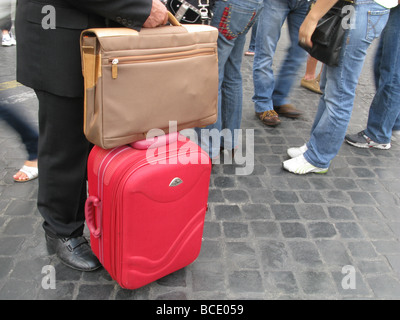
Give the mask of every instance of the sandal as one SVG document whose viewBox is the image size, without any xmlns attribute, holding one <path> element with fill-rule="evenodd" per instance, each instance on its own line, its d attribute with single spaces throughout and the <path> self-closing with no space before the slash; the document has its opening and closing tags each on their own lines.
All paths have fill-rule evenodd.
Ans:
<svg viewBox="0 0 400 320">
<path fill-rule="evenodd" d="M 38 178 L 38 168 L 25 165 L 23 165 L 21 169 L 18 171 L 24 173 L 27 177 L 27 179 L 15 178 L 15 175 L 14 177 L 14 181 L 17 182 L 25 182 L 30 181 L 34 179 Z"/>
</svg>

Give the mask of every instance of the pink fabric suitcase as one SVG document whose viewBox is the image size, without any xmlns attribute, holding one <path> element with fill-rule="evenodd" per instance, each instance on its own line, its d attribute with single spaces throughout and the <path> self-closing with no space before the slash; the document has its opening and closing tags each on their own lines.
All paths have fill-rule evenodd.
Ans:
<svg viewBox="0 0 400 320">
<path fill-rule="evenodd" d="M 92 250 L 109 273 L 123 288 L 136 289 L 167 275 L 192 263 L 200 253 L 205 215 L 207 208 L 208 193 L 211 168 L 210 158 L 199 146 L 185 137 L 176 133 L 107 150 L 95 146 L 90 153 L 88 161 L 89 196 L 86 202 L 86 219 L 90 234 Z"/>
</svg>

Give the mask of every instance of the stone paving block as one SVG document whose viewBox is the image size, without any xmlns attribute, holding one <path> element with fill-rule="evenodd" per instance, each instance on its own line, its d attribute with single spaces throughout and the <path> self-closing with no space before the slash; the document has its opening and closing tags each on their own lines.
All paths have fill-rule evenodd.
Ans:
<svg viewBox="0 0 400 320">
<path fill-rule="evenodd" d="M 240 219 L 241 215 L 241 213 L 240 209 L 238 205 L 217 205 L 215 207 L 214 206 L 216 218 L 219 220 L 236 220 Z"/>
<path fill-rule="evenodd" d="M 361 260 L 356 263 L 357 266 L 361 273 L 365 276 L 367 276 L 371 274 L 386 274 L 391 272 L 390 267 L 387 262 L 382 259 L 378 259 L 380 260 Z"/>
<path fill-rule="evenodd" d="M 351 209 L 354 213 L 357 218 L 358 219 L 362 221 L 368 221 L 366 220 L 375 221 L 380 220 L 382 217 L 377 208 L 370 206 L 355 206 L 351 207 Z"/>
<path fill-rule="evenodd" d="M 257 256 L 256 252 L 252 245 L 245 242 L 227 242 L 226 245 L 227 261 L 230 266 L 235 270 L 246 269 L 257 269 L 260 267 Z"/>
<path fill-rule="evenodd" d="M 396 222 L 400 221 L 400 205 L 397 204 L 392 206 L 385 204 L 378 206 L 378 210 L 382 213 L 384 217 L 390 221 L 396 221 Z"/>
<path fill-rule="evenodd" d="M 361 229 L 357 223 L 351 222 L 338 222 L 334 224 L 336 225 L 335 226 L 338 231 L 338 232 L 342 238 L 364 238 L 364 235 Z"/>
<path fill-rule="evenodd" d="M 289 254 L 284 242 L 280 241 L 270 240 L 261 240 L 258 242 L 258 246 L 261 253 L 261 261 L 264 266 L 267 270 L 272 269 L 281 269 L 286 267 L 289 258 Z"/>
<path fill-rule="evenodd" d="M 300 204 L 296 206 L 296 209 L 299 214 L 303 219 L 308 220 L 323 220 L 327 218 L 327 215 L 323 206 L 316 204 Z"/>
<path fill-rule="evenodd" d="M 347 249 L 341 241 L 337 240 L 323 240 L 317 240 L 316 244 L 321 254 L 323 259 L 330 268 L 337 266 L 341 268 L 346 265 L 353 265 L 353 260 L 348 253 Z"/>
<path fill-rule="evenodd" d="M 293 241 L 288 244 L 291 250 L 291 253 L 294 259 L 294 261 L 298 263 L 303 266 L 307 266 L 313 268 L 319 268 L 322 264 L 322 260 L 315 243 L 305 240 L 300 241 Z"/>
<path fill-rule="evenodd" d="M 304 292 L 309 295 L 318 296 L 325 296 L 329 297 L 329 296 L 333 297 L 336 293 L 336 287 L 331 275 L 326 272 L 307 271 L 305 272 L 301 272 L 298 277 L 298 280 Z"/>
<path fill-rule="evenodd" d="M 244 214 L 244 218 L 249 220 L 253 220 L 257 219 L 262 220 L 267 219 L 271 219 L 271 214 L 269 206 L 265 204 L 243 204 L 241 208 Z"/>
<path fill-rule="evenodd" d="M 350 209 L 347 208 L 342 206 L 331 206 L 329 207 L 328 208 L 329 215 L 332 219 L 339 220 L 354 220 L 355 218 L 353 214 Z"/>
<path fill-rule="evenodd" d="M 220 291 L 224 292 L 226 290 L 225 283 L 225 269 L 221 262 L 217 261 L 198 261 L 194 264 L 193 264 L 191 269 L 192 273 L 192 289 L 194 292 L 199 291 Z"/>
<path fill-rule="evenodd" d="M 262 279 L 259 271 L 252 271 L 244 270 L 242 271 L 236 271 L 229 275 L 229 289 L 239 293 L 244 292 L 262 292 L 263 290 Z"/>
<path fill-rule="evenodd" d="M 398 280 L 389 275 L 383 274 L 385 275 L 375 275 L 367 278 L 367 282 L 377 299 L 394 299 L 400 296 L 400 284 Z"/>
<path fill-rule="evenodd" d="M 371 243 L 367 240 L 366 241 L 360 240 L 362 241 L 351 241 L 347 243 L 347 246 L 353 258 L 357 259 L 368 258 L 375 258 L 377 255 L 375 249 Z"/>
<path fill-rule="evenodd" d="M 260 238 L 276 238 L 280 236 L 279 226 L 276 222 L 272 221 L 258 221 L 256 222 L 252 222 L 250 223 L 251 229 L 255 237 Z"/>
<path fill-rule="evenodd" d="M 16 216 L 17 215 L 28 215 L 36 209 L 36 200 L 11 200 L 7 208 L 4 213 L 5 216 L 10 215 Z"/>
<path fill-rule="evenodd" d="M 282 204 L 280 205 L 271 205 L 271 209 L 277 220 L 289 220 L 298 219 L 300 218 L 297 212 L 296 207 L 296 206 L 288 204 Z"/>
<path fill-rule="evenodd" d="M 266 271 L 264 276 L 270 285 L 268 286 L 272 292 L 276 295 L 291 295 L 299 293 L 299 288 L 296 281 L 294 273 L 290 271 L 271 271 L 267 272 Z"/>
<path fill-rule="evenodd" d="M 385 256 L 387 259 L 392 269 L 396 272 L 399 277 L 400 275 L 400 255 L 397 251 L 396 254 L 389 254 Z"/>
<path fill-rule="evenodd" d="M 285 238 L 306 238 L 307 234 L 306 229 L 304 224 L 296 222 L 281 222 L 280 225 L 282 233 Z"/>
<path fill-rule="evenodd" d="M 310 233 L 312 238 L 330 238 L 335 236 L 336 235 L 336 231 L 333 224 L 329 222 L 313 222 L 308 224 L 308 229 Z"/>
<path fill-rule="evenodd" d="M 249 236 L 249 228 L 248 224 L 244 223 L 236 222 L 223 222 L 223 231 L 226 238 L 245 238 Z"/>
<path fill-rule="evenodd" d="M 115 285 L 106 285 L 102 284 L 102 285 L 83 284 L 79 287 L 79 291 L 76 298 L 78 300 L 108 300 L 114 290 Z"/>
<path fill-rule="evenodd" d="M 117 288 L 116 291 L 115 296 L 115 300 L 149 300 L 150 298 L 150 286 L 145 286 L 136 290 L 130 290 L 121 288 Z"/>
<path fill-rule="evenodd" d="M 216 222 L 206 221 L 205 221 L 203 233 L 203 237 L 207 239 L 211 239 L 220 237 L 221 235 L 221 228 L 220 224 Z"/>
</svg>

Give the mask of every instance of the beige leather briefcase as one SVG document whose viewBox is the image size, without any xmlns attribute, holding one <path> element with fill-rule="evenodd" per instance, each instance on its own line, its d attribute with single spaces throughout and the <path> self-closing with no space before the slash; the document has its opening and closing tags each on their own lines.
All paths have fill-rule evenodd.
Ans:
<svg viewBox="0 0 400 320">
<path fill-rule="evenodd" d="M 202 127 L 213 123 L 217 120 L 218 80 L 217 42 L 218 29 L 207 25 L 179 25 L 170 15 L 170 22 L 176 24 L 154 28 L 143 28 L 140 32 L 127 28 L 96 28 L 83 31 L 81 37 L 82 64 L 85 87 L 85 106 L 84 133 L 89 141 L 105 149 L 131 143 L 148 137 L 150 129 L 160 129 L 167 133 L 174 127 L 178 130 L 195 127 Z"/>
</svg>

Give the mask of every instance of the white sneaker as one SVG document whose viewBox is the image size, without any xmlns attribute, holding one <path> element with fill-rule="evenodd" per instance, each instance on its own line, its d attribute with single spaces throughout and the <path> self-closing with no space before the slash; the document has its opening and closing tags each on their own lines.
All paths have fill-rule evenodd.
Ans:
<svg viewBox="0 0 400 320">
<path fill-rule="evenodd" d="M 2 36 L 2 46 L 11 46 L 16 45 L 16 41 L 15 40 L 12 36 L 13 35 L 8 34 L 6 34 Z"/>
<path fill-rule="evenodd" d="M 320 168 L 315 166 L 311 164 L 304 158 L 303 154 L 302 154 L 297 157 L 287 160 L 283 162 L 283 168 L 288 171 L 297 174 L 318 173 L 326 173 L 328 170 L 328 168 Z"/>
<path fill-rule="evenodd" d="M 306 144 L 305 144 L 300 147 L 296 147 L 290 148 L 287 150 L 287 155 L 288 153 L 289 157 L 294 158 L 299 156 L 305 153 L 308 149 Z"/>
</svg>

